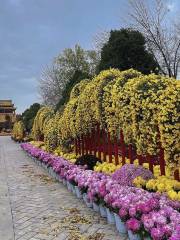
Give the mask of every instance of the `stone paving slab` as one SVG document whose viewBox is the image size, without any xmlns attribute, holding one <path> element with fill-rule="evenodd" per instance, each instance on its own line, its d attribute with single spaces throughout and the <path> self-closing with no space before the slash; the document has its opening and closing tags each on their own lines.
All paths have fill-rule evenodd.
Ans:
<svg viewBox="0 0 180 240">
<path fill-rule="evenodd" d="M 119 235 L 114 226 L 107 224 L 106 220 L 92 210 L 86 207 L 82 200 L 77 199 L 73 194 L 69 192 L 64 185 L 57 182 L 50 177 L 41 167 L 36 165 L 21 149 L 19 145 L 13 142 L 10 137 L 0 136 L 0 164 L 1 162 L 0 174 L 0 240 L 84 240 L 124 240 L 128 238 Z"/>
<path fill-rule="evenodd" d="M 5 153 L 4 154 L 4 149 L 0 143 L 0 240 L 14 240 L 14 235 L 13 222 L 11 210 L 11 204 L 9 194 L 8 184 L 7 179 L 7 175 L 5 161 L 4 157 Z"/>
</svg>

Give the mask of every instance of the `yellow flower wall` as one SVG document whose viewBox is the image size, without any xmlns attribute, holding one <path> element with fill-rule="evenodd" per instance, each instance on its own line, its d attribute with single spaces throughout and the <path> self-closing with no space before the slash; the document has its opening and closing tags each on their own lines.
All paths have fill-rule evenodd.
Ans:
<svg viewBox="0 0 180 240">
<path fill-rule="evenodd" d="M 25 131 L 24 126 L 24 125 L 22 121 L 17 121 L 16 123 L 15 121 L 12 131 L 12 137 L 16 140 L 21 140 L 19 141 L 23 140 L 24 134 L 24 129 Z"/>
<path fill-rule="evenodd" d="M 139 154 L 156 154 L 159 148 L 159 139 L 165 151 L 165 158 L 168 166 L 174 169 L 180 167 L 179 151 L 180 147 L 179 142 L 180 123 L 179 123 L 180 93 L 180 86 L 178 80 L 168 78 L 163 76 L 152 74 L 148 75 L 144 75 L 132 69 L 122 72 L 116 69 L 102 71 L 102 72 L 91 80 L 83 80 L 74 87 L 71 93 L 70 99 L 62 112 L 53 115 L 52 110 L 45 107 L 39 110 L 34 123 L 33 129 L 34 137 L 43 132 L 45 139 L 45 143 L 49 151 L 56 147 L 64 144 L 76 137 L 85 134 L 91 130 L 95 124 L 99 123 L 102 128 L 107 128 L 112 137 L 115 132 L 119 134 L 121 128 L 124 133 L 124 139 L 126 144 L 131 143 L 137 150 Z"/>
</svg>

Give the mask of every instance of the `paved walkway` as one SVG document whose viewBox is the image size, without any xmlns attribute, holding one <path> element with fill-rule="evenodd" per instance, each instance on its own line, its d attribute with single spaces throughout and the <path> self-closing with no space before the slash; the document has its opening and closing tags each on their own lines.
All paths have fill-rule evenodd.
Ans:
<svg viewBox="0 0 180 240">
<path fill-rule="evenodd" d="M 19 145 L 15 143 L 8 137 L 0 137 L 0 240 L 69 240 L 123 240 L 126 238 L 120 236 L 113 225 L 108 225 L 104 219 L 102 218 L 92 210 L 87 208 L 81 200 L 79 200 L 61 184 L 51 179 L 46 172 L 42 168 L 38 166 L 21 150 Z"/>
</svg>

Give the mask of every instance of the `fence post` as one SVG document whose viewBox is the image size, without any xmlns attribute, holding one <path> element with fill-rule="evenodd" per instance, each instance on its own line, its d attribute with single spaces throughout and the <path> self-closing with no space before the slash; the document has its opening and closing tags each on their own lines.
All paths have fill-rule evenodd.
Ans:
<svg viewBox="0 0 180 240">
<path fill-rule="evenodd" d="M 109 163 L 112 163 L 112 144 L 110 134 L 108 131 L 108 151 L 109 159 Z"/>
<path fill-rule="evenodd" d="M 129 144 L 128 149 L 128 156 L 129 154 L 130 163 L 133 164 L 133 160 L 132 151 L 132 144 Z"/>
<path fill-rule="evenodd" d="M 142 159 L 142 155 L 138 155 L 139 165 L 142 165 L 143 163 Z"/>
<path fill-rule="evenodd" d="M 98 123 L 97 126 L 97 148 L 98 154 L 98 158 L 101 159 L 101 155 L 100 142 L 101 138 L 100 140 L 100 127 Z"/>
<path fill-rule="evenodd" d="M 162 148 L 161 141 L 160 132 L 158 127 L 158 135 L 159 141 L 158 145 L 159 149 L 159 155 L 158 153 L 159 157 L 159 161 L 160 167 L 161 175 L 165 175 L 165 166 L 164 153 L 164 149 Z"/>
<path fill-rule="evenodd" d="M 180 181 L 179 170 L 177 170 L 179 169 L 175 170 L 174 175 L 174 179 L 178 181 Z"/>
<path fill-rule="evenodd" d="M 89 154 L 92 155 L 92 143 L 91 132 L 90 130 L 88 134 L 89 142 Z"/>
<path fill-rule="evenodd" d="M 97 143 L 96 139 L 97 141 L 96 136 L 96 130 L 94 127 L 92 130 L 92 145 L 93 155 L 96 156 L 96 146 L 97 148 L 96 143 L 97 145 L 96 141 Z"/>
<path fill-rule="evenodd" d="M 87 143 L 88 155 L 90 152 L 90 140 L 89 131 L 87 134 Z"/>
<path fill-rule="evenodd" d="M 120 132 L 120 143 L 121 149 L 122 161 L 122 165 L 126 164 L 125 163 L 125 152 L 126 150 L 124 142 L 124 137 L 122 129 Z"/>
<path fill-rule="evenodd" d="M 104 129 L 102 130 L 103 140 L 103 161 L 106 161 L 106 133 Z"/>
<path fill-rule="evenodd" d="M 75 152 L 76 156 L 78 155 L 78 151 L 77 142 L 77 138 L 74 139 Z"/>
<path fill-rule="evenodd" d="M 89 151 L 88 147 L 89 148 L 88 138 L 88 134 L 87 132 L 84 136 L 85 140 L 85 151 L 87 155 L 88 153 L 88 149 Z"/>
<path fill-rule="evenodd" d="M 164 151 L 162 147 L 161 148 L 161 144 L 160 144 L 159 159 L 160 165 L 161 175 L 165 175 L 165 164 L 164 155 Z"/>
<path fill-rule="evenodd" d="M 84 137 L 83 133 L 81 137 L 82 147 L 82 156 L 84 156 Z"/>
<path fill-rule="evenodd" d="M 91 128 L 90 137 L 90 154 L 93 155 L 93 136 L 92 132 L 93 130 Z"/>
<path fill-rule="evenodd" d="M 94 155 L 94 142 L 93 133 L 93 129 L 91 129 L 90 137 L 91 139 L 91 154 Z"/>
<path fill-rule="evenodd" d="M 79 154 L 82 155 L 82 146 L 81 137 L 79 137 Z"/>
<path fill-rule="evenodd" d="M 84 137 L 84 148 L 85 154 L 88 154 L 87 145 L 87 138 L 85 134 Z"/>
<path fill-rule="evenodd" d="M 78 136 L 76 140 L 77 142 L 77 154 L 79 154 L 79 143 Z"/>
<path fill-rule="evenodd" d="M 77 138 L 78 144 L 78 152 L 81 156 L 81 146 L 80 137 Z"/>
<path fill-rule="evenodd" d="M 114 153 L 115 159 L 115 163 L 117 166 L 119 162 L 118 159 L 118 143 L 117 136 L 115 136 L 114 143 Z"/>
<path fill-rule="evenodd" d="M 154 169 L 153 171 L 153 164 L 150 154 L 147 154 L 146 158 L 148 163 L 149 163 L 149 169 L 153 174 Z"/>
</svg>

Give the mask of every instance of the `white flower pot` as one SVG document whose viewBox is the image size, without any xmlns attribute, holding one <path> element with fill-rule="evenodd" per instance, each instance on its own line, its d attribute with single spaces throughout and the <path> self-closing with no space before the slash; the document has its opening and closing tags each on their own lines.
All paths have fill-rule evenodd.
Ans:
<svg viewBox="0 0 180 240">
<path fill-rule="evenodd" d="M 61 184 L 63 180 L 62 181 L 62 177 L 57 174 L 57 179 Z"/>
<path fill-rule="evenodd" d="M 85 203 L 87 199 L 87 194 L 85 193 L 83 193 L 83 199 Z"/>
<path fill-rule="evenodd" d="M 52 168 L 50 166 L 48 169 L 48 173 L 52 176 Z"/>
<path fill-rule="evenodd" d="M 72 191 L 71 185 L 69 181 L 67 181 L 67 189 L 70 191 Z"/>
<path fill-rule="evenodd" d="M 62 181 L 64 186 L 65 185 L 66 186 L 67 185 L 67 181 L 64 179 Z"/>
<path fill-rule="evenodd" d="M 120 218 L 118 214 L 114 213 L 115 220 L 117 231 L 122 234 L 127 234 L 127 229 L 125 224 Z"/>
<path fill-rule="evenodd" d="M 72 193 L 76 194 L 75 187 L 74 185 L 70 183 L 71 191 Z"/>
<path fill-rule="evenodd" d="M 115 222 L 115 218 L 113 212 L 111 212 L 109 208 L 106 208 L 107 216 L 107 220 L 109 224 L 114 224 Z"/>
<path fill-rule="evenodd" d="M 73 185 L 68 181 L 67 182 L 67 187 L 69 191 L 73 192 L 73 190 L 75 190 Z"/>
<path fill-rule="evenodd" d="M 59 178 L 59 177 L 57 173 L 55 171 L 54 174 L 55 178 L 58 182 Z"/>
<path fill-rule="evenodd" d="M 50 169 L 50 174 L 54 179 L 55 177 L 55 175 L 53 170 L 51 166 Z"/>
<path fill-rule="evenodd" d="M 52 171 L 53 177 L 56 181 L 57 179 L 57 178 L 56 174 L 52 168 Z"/>
<path fill-rule="evenodd" d="M 72 185 L 72 191 L 75 196 L 76 194 L 76 192 L 75 187 L 76 186 Z"/>
<path fill-rule="evenodd" d="M 88 208 L 92 208 L 93 206 L 92 202 L 88 200 L 87 194 L 85 192 L 83 195 L 83 200 L 85 201 L 86 205 Z"/>
<path fill-rule="evenodd" d="M 56 172 L 54 172 L 55 179 L 58 180 L 58 176 Z"/>
<path fill-rule="evenodd" d="M 82 198 L 82 194 L 79 188 L 77 187 L 79 186 L 75 186 L 75 189 L 77 198 L 81 199 Z"/>
<path fill-rule="evenodd" d="M 139 234 L 135 234 L 130 230 L 128 230 L 128 234 L 129 240 L 141 240 L 141 238 Z"/>
<path fill-rule="evenodd" d="M 94 211 L 99 212 L 100 210 L 100 209 L 99 205 L 94 202 L 93 203 L 93 207 Z"/>
<path fill-rule="evenodd" d="M 100 205 L 100 213 L 102 217 L 107 217 L 107 215 L 106 208 L 104 206 Z"/>
</svg>

